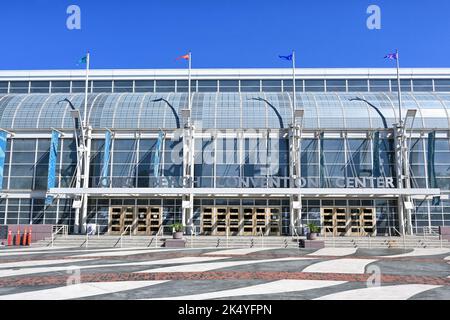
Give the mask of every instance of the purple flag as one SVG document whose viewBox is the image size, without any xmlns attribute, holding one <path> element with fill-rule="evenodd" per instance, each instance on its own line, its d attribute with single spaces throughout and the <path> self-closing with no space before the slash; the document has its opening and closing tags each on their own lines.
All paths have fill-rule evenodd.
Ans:
<svg viewBox="0 0 450 320">
<path fill-rule="evenodd" d="M 398 54 L 396 53 L 391 53 L 389 54 L 384 57 L 385 59 L 396 60 L 398 59 Z"/>
</svg>

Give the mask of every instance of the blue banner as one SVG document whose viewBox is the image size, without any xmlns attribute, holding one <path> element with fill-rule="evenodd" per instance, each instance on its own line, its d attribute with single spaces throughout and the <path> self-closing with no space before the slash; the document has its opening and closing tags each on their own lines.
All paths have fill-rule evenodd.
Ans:
<svg viewBox="0 0 450 320">
<path fill-rule="evenodd" d="M 105 139 L 103 155 L 103 161 L 101 175 L 100 181 L 100 185 L 103 187 L 109 187 L 110 183 L 109 182 L 109 166 L 111 154 L 110 149 L 111 151 L 111 132 L 107 131 L 105 135 Z"/>
<path fill-rule="evenodd" d="M 60 135 L 57 131 L 53 130 L 52 133 L 51 139 L 49 159 L 48 174 L 47 187 L 47 191 L 55 187 L 56 177 L 57 149 L 58 151 L 59 139 L 59 135 Z M 50 195 L 46 197 L 45 201 L 45 205 L 51 205 L 53 201 L 53 196 Z"/>
<path fill-rule="evenodd" d="M 4 171 L 5 157 L 7 142 L 7 132 L 3 131 L 0 131 L 0 190 L 2 190 L 3 176 Z"/>
<path fill-rule="evenodd" d="M 159 171 L 160 159 L 162 148 L 164 137 L 164 133 L 161 131 L 160 131 L 157 142 L 155 156 L 153 164 L 154 172 L 154 177 L 159 177 Z"/>
<path fill-rule="evenodd" d="M 439 188 L 436 175 L 435 164 L 435 159 L 436 137 L 436 132 L 432 132 L 428 134 L 427 166 L 429 185 L 430 188 Z M 432 205 L 437 206 L 441 205 L 440 204 L 440 197 L 433 197 L 432 204 Z"/>
<path fill-rule="evenodd" d="M 375 132 L 375 133 L 373 137 L 373 176 L 375 177 L 379 177 L 381 176 L 380 163 L 380 132 Z"/>
<path fill-rule="evenodd" d="M 320 176 L 320 188 L 324 188 L 328 187 L 328 178 L 326 174 L 326 169 L 324 151 L 324 133 L 322 132 L 319 137 L 320 141 L 320 144 L 319 149 L 320 147 L 319 156 L 320 168 L 319 172 Z"/>
</svg>

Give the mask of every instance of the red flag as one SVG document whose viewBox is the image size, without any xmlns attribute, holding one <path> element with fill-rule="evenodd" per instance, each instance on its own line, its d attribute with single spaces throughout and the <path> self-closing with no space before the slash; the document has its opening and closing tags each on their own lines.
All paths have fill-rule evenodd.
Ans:
<svg viewBox="0 0 450 320">
<path fill-rule="evenodd" d="M 183 59 L 187 60 L 191 59 L 190 58 L 189 54 L 188 54 L 181 56 L 175 59 L 178 60 Z"/>
</svg>

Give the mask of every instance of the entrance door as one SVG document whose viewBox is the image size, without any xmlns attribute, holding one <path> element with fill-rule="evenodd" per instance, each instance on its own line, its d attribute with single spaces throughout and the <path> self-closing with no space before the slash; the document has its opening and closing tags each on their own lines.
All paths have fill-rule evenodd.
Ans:
<svg viewBox="0 0 450 320">
<path fill-rule="evenodd" d="M 265 235 L 267 230 L 266 225 L 267 227 L 267 219 L 266 208 L 255 208 L 255 226 L 254 235 L 258 235 L 262 233 Z"/>
<path fill-rule="evenodd" d="M 347 212 L 347 208 L 322 208 L 321 210 L 322 234 L 326 236 L 346 236 L 348 232 L 349 228 L 349 221 Z"/>
<path fill-rule="evenodd" d="M 228 208 L 228 214 L 227 216 L 228 220 L 227 222 L 229 235 L 235 236 L 239 235 L 240 227 L 240 212 L 239 207 L 232 207 Z"/>
<path fill-rule="evenodd" d="M 376 235 L 375 208 L 321 208 L 322 234 L 326 236 L 359 236 Z"/>
<path fill-rule="evenodd" d="M 242 235 L 249 236 L 251 236 L 255 234 L 255 208 L 245 207 L 244 206 L 243 211 L 242 220 L 243 218 L 242 227 Z"/>
<path fill-rule="evenodd" d="M 123 231 L 123 216 L 122 207 L 111 207 L 110 210 L 109 224 L 108 233 L 111 234 L 121 234 Z"/>
<path fill-rule="evenodd" d="M 346 208 L 336 208 L 334 209 L 335 221 L 335 235 L 338 236 L 346 236 L 348 232 L 349 228 L 349 221 Z"/>
<path fill-rule="evenodd" d="M 148 207 L 138 207 L 137 210 L 137 215 L 136 220 L 137 220 L 135 233 L 138 235 L 145 235 L 149 234 L 149 221 L 150 211 Z"/>
<path fill-rule="evenodd" d="M 161 207 L 151 207 L 149 208 L 150 214 L 148 218 L 148 234 L 153 235 L 157 234 L 162 224 L 162 216 L 163 216 Z"/>
<path fill-rule="evenodd" d="M 109 232 L 111 234 L 121 234 L 126 231 L 130 233 L 130 228 L 132 233 L 134 232 L 135 221 L 134 208 L 133 206 L 129 206 L 125 207 L 110 207 Z"/>
<path fill-rule="evenodd" d="M 225 207 L 221 208 L 215 208 L 215 213 L 216 229 L 215 234 L 220 235 L 226 235 L 228 223 L 227 222 L 227 209 L 228 208 Z"/>
<path fill-rule="evenodd" d="M 213 231 L 215 228 L 213 224 L 213 208 L 211 207 L 204 207 L 202 208 L 201 219 L 201 233 L 205 235 L 212 235 Z"/>
<path fill-rule="evenodd" d="M 272 236 L 280 236 L 281 234 L 281 210 L 278 208 L 268 208 L 267 211 L 268 215 L 269 227 L 269 235 Z"/>
<path fill-rule="evenodd" d="M 370 235 L 375 236 L 376 234 L 376 220 L 375 209 L 373 208 L 361 208 L 361 224 L 362 226 L 361 231 L 361 235 L 364 236 Z"/>
</svg>

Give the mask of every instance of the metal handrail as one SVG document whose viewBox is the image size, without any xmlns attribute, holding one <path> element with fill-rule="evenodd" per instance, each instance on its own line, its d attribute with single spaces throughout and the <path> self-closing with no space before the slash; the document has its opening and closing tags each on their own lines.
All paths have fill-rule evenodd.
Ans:
<svg viewBox="0 0 450 320">
<path fill-rule="evenodd" d="M 122 249 L 123 245 L 123 237 L 127 232 L 128 228 L 129 230 L 129 235 L 131 239 L 132 233 L 132 229 L 133 225 L 128 225 L 120 236 L 120 244 Z"/>
<path fill-rule="evenodd" d="M 88 248 L 89 236 L 91 235 L 87 232 L 86 231 L 86 236 L 85 247 Z M 100 229 L 97 225 L 97 239 L 101 238 L 100 237 Z"/>
<path fill-rule="evenodd" d="M 439 231 L 439 227 L 435 226 L 430 226 L 432 227 L 424 227 L 422 228 L 423 232 L 423 236 L 424 240 L 428 240 L 427 237 L 428 236 L 433 237 L 431 236 L 435 236 L 439 237 L 440 243 L 440 248 L 443 248 L 443 239 L 440 235 Z"/>
<path fill-rule="evenodd" d="M 164 229 L 169 227 L 172 228 L 172 233 L 174 229 L 172 226 L 162 225 L 161 225 L 159 229 L 158 228 L 158 232 L 155 235 L 155 247 L 157 247 L 158 239 L 159 236 L 164 234 Z"/>
<path fill-rule="evenodd" d="M 322 230 L 324 230 L 324 233 L 323 233 L 325 240 L 327 237 L 327 233 L 329 230 L 332 235 L 333 245 L 334 249 L 336 246 L 336 241 L 334 233 L 333 227 L 327 226 L 317 226 Z"/>
<path fill-rule="evenodd" d="M 261 238 L 261 248 L 264 248 L 264 233 L 262 231 L 262 227 L 258 227 L 258 231 L 259 230 L 257 234 L 257 236 L 260 236 Z"/>
<path fill-rule="evenodd" d="M 230 247 L 229 246 L 229 231 L 227 226 L 226 228 L 226 248 Z"/>
<path fill-rule="evenodd" d="M 63 235 L 67 235 L 68 231 L 68 227 L 67 225 L 63 225 L 59 226 L 55 225 L 57 226 L 53 226 L 52 230 L 51 241 L 51 246 L 53 249 L 54 245 L 55 236 L 61 232 L 59 231 L 63 231 Z"/>
<path fill-rule="evenodd" d="M 195 247 L 194 246 L 194 238 L 196 238 L 198 234 L 197 233 L 197 227 L 199 227 L 193 224 L 191 226 L 191 248 Z"/>
</svg>

